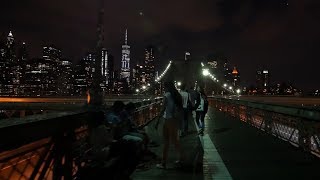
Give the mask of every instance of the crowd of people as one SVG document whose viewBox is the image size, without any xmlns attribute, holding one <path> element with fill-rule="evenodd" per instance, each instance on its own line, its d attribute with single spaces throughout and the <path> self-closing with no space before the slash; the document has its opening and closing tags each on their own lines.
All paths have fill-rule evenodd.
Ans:
<svg viewBox="0 0 320 180">
<path fill-rule="evenodd" d="M 99 168 L 95 168 L 97 173 L 90 173 L 90 177 L 97 175 L 101 176 L 105 175 L 111 179 L 124 179 L 129 178 L 131 174 L 139 165 L 143 164 L 141 160 L 147 155 L 153 159 L 158 157 L 148 149 L 150 139 L 142 127 L 137 124 L 134 119 L 135 106 L 132 102 L 125 105 L 122 101 L 116 101 L 108 111 L 100 111 L 92 112 L 91 120 L 89 122 L 89 141 L 92 148 L 92 160 L 97 163 Z M 181 85 L 180 93 L 172 82 L 164 83 L 165 92 L 163 100 L 163 107 L 155 127 L 158 128 L 159 122 L 163 121 L 162 136 L 163 134 L 163 150 L 161 162 L 155 166 L 162 169 L 167 169 L 168 152 L 170 144 L 174 144 L 177 151 L 179 159 L 175 163 L 179 164 L 184 161 L 185 157 L 180 145 L 180 138 L 188 134 L 188 128 L 190 113 L 196 111 L 196 122 L 199 129 L 198 135 L 204 135 L 204 118 L 208 108 L 208 102 L 205 94 L 203 88 L 199 87 L 195 90 L 191 87 L 188 91 L 185 85 Z"/>
<path fill-rule="evenodd" d="M 192 86 L 187 92 L 185 84 L 181 85 L 180 93 L 175 86 L 173 82 L 165 82 L 164 85 L 165 92 L 163 100 L 164 100 L 164 105 L 157 123 L 156 124 L 156 128 L 161 120 L 163 120 L 163 148 L 162 159 L 161 163 L 156 165 L 158 168 L 165 169 L 167 168 L 167 164 L 168 152 L 170 144 L 174 144 L 175 147 L 178 154 L 179 159 L 175 161 L 176 164 L 180 164 L 184 161 L 185 157 L 184 153 L 181 148 L 180 143 L 180 138 L 188 134 L 188 128 L 190 112 L 192 115 L 192 111 L 196 111 L 196 122 L 199 129 L 198 134 L 202 136 L 204 135 L 204 117 L 208 110 L 208 100 L 203 88 L 199 85 L 195 91 Z"/>
</svg>

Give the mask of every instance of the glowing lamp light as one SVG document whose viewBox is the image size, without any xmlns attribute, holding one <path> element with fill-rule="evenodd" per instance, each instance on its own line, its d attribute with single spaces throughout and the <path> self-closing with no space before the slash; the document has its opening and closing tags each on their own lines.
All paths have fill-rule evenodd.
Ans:
<svg viewBox="0 0 320 180">
<path fill-rule="evenodd" d="M 180 86 L 181 86 L 181 82 L 177 82 L 177 85 Z"/>
<path fill-rule="evenodd" d="M 234 87 L 230 86 L 229 89 L 232 90 L 233 88 Z"/>
<path fill-rule="evenodd" d="M 91 99 L 89 89 L 87 92 L 87 104 L 90 104 Z"/>
<path fill-rule="evenodd" d="M 222 86 L 227 87 L 227 84 L 225 84 Z"/>
<path fill-rule="evenodd" d="M 139 91 L 139 89 L 136 89 L 137 94 Z"/>
<path fill-rule="evenodd" d="M 146 87 L 147 86 L 142 86 L 142 90 L 143 88 L 145 91 Z"/>
<path fill-rule="evenodd" d="M 241 90 L 239 89 L 236 90 L 237 94 L 240 94 Z"/>
<path fill-rule="evenodd" d="M 203 69 L 202 73 L 203 73 L 204 76 L 208 76 L 210 74 L 208 69 Z"/>
</svg>

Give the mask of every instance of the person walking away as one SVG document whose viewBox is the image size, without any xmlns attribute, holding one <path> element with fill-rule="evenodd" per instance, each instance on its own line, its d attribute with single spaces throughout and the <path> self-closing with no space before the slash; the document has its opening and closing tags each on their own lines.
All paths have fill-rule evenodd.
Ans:
<svg viewBox="0 0 320 180">
<path fill-rule="evenodd" d="M 198 134 L 202 136 L 204 135 L 204 130 L 205 126 L 204 119 L 206 114 L 208 110 L 208 102 L 207 97 L 205 93 L 203 88 L 199 86 L 198 85 L 197 91 L 198 91 L 196 103 L 195 107 L 196 109 L 196 122 L 199 129 L 199 130 Z"/>
<path fill-rule="evenodd" d="M 188 130 L 188 121 L 189 109 L 191 105 L 191 101 L 190 94 L 186 91 L 186 87 L 185 84 L 182 84 L 180 93 L 182 98 L 183 108 L 183 117 L 181 125 L 181 135 L 179 136 L 185 136 L 187 134 Z"/>
<path fill-rule="evenodd" d="M 180 163 L 182 159 L 182 152 L 179 139 L 178 132 L 179 121 L 177 116 L 177 112 L 179 112 L 179 109 L 182 109 L 182 99 L 180 94 L 177 90 L 172 82 L 167 82 L 163 84 L 165 89 L 163 110 L 161 111 L 162 119 L 164 120 L 163 129 L 163 138 L 164 142 L 163 149 L 162 159 L 161 163 L 156 165 L 157 168 L 166 169 L 168 154 L 169 146 L 172 142 L 175 146 L 175 148 L 179 155 L 179 160 L 175 163 Z M 156 126 L 157 127 L 159 122 L 159 118 Z"/>
<path fill-rule="evenodd" d="M 198 94 L 194 88 L 194 86 L 190 86 L 189 90 L 188 88 L 188 94 L 189 92 L 191 102 L 190 107 L 191 110 L 189 111 L 191 114 L 192 117 L 193 115 L 193 111 L 196 104 L 197 94 L 198 96 Z"/>
</svg>

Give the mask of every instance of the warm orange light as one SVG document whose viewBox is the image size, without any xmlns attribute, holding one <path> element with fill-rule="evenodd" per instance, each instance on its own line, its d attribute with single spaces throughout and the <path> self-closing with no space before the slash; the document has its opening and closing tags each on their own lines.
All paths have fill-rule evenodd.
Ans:
<svg viewBox="0 0 320 180">
<path fill-rule="evenodd" d="M 87 104 L 89 104 L 91 99 L 89 89 L 87 92 Z"/>
<path fill-rule="evenodd" d="M 232 74 L 238 74 L 238 72 L 235 66 L 232 72 Z"/>
</svg>

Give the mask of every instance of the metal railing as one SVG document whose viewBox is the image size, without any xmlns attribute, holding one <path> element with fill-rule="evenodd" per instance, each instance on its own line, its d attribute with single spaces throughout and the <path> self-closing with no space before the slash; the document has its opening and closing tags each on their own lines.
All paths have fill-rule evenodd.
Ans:
<svg viewBox="0 0 320 180">
<path fill-rule="evenodd" d="M 90 112 L 83 111 L 70 113 L 70 112 L 32 116 L 23 119 L 19 118 L 15 119 L 10 119 L 0 122 L 0 179 L 72 179 L 81 165 L 77 160 L 82 154 L 74 153 L 78 145 L 83 143 L 88 136 L 87 125 L 87 121 L 90 120 Z M 137 109 L 133 116 L 139 125 L 147 124 L 159 114 L 162 103 L 162 98 L 135 103 Z"/>
<path fill-rule="evenodd" d="M 319 157 L 320 157 L 320 111 L 306 108 L 262 103 L 240 100 L 220 98 L 211 97 L 209 100 L 210 106 L 215 108 L 232 116 L 259 129 L 275 136 L 307 151 Z"/>
</svg>

